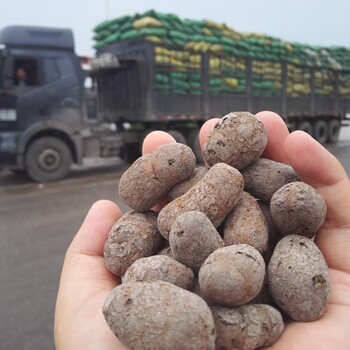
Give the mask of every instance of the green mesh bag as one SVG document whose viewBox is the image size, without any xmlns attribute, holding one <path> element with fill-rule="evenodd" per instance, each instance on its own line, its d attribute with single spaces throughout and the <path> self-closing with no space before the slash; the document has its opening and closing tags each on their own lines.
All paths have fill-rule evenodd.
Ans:
<svg viewBox="0 0 350 350">
<path fill-rule="evenodd" d="M 111 21 L 107 20 L 105 21 L 104 21 L 98 24 L 93 30 L 93 31 L 97 33 L 102 31 L 108 29 L 109 25 L 110 25 Z"/>
<path fill-rule="evenodd" d="M 106 45 L 107 44 L 110 44 L 115 42 L 119 40 L 121 35 L 120 34 L 119 32 L 112 34 L 108 36 L 105 40 Z"/>
<path fill-rule="evenodd" d="M 159 36 L 161 37 L 166 35 L 167 33 L 166 29 L 162 28 L 154 28 L 148 27 L 150 28 L 144 28 L 140 29 L 140 31 L 141 35 L 146 36 Z"/>
<path fill-rule="evenodd" d="M 123 40 L 132 40 L 141 37 L 142 35 L 141 31 L 135 30 L 130 30 L 120 35 L 120 39 Z"/>
</svg>

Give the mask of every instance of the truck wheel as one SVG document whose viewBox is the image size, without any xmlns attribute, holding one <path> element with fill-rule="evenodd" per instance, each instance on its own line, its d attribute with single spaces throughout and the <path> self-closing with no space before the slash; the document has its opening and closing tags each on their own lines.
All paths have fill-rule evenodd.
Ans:
<svg viewBox="0 0 350 350">
<path fill-rule="evenodd" d="M 318 122 L 317 120 L 314 126 L 314 137 L 318 142 L 322 144 L 326 143 L 326 142 L 328 138 L 328 129 L 327 124 L 325 121 L 319 120 Z"/>
<path fill-rule="evenodd" d="M 32 142 L 26 152 L 25 157 L 25 165 L 27 174 L 34 180 L 38 182 L 46 182 L 58 180 L 64 178 L 69 172 L 72 162 L 72 155 L 68 145 L 59 139 L 54 137 L 42 137 Z"/>
<path fill-rule="evenodd" d="M 194 129 L 196 130 L 191 131 L 189 135 L 188 136 L 188 145 L 190 146 L 196 157 L 197 163 L 204 163 L 204 161 L 201 148 L 200 146 L 199 137 L 199 129 Z"/>
<path fill-rule="evenodd" d="M 180 132 L 176 130 L 170 130 L 166 132 L 171 135 L 175 139 L 177 143 L 181 143 L 187 145 L 187 142 L 185 136 Z"/>
<path fill-rule="evenodd" d="M 331 120 L 328 124 L 328 139 L 327 141 L 331 143 L 335 143 L 338 142 L 339 138 L 340 130 L 340 122 L 337 120 Z"/>
<path fill-rule="evenodd" d="M 313 136 L 313 129 L 311 123 L 307 121 L 306 121 L 299 123 L 297 129 L 305 132 L 312 136 Z"/>
</svg>

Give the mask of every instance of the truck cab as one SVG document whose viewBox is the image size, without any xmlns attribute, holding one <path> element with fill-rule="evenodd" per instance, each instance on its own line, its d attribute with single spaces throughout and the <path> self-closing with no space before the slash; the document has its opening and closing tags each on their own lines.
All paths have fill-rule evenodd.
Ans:
<svg viewBox="0 0 350 350">
<path fill-rule="evenodd" d="M 86 125 L 85 105 L 84 72 L 74 51 L 74 43 L 73 34 L 70 29 L 59 29 L 39 27 L 19 26 L 9 26 L 0 31 L 0 167 L 7 167 L 26 171 L 34 179 L 38 181 L 49 181 L 64 177 L 68 172 L 72 162 L 81 163 L 83 155 L 83 134 L 89 133 L 89 129 Z"/>
</svg>

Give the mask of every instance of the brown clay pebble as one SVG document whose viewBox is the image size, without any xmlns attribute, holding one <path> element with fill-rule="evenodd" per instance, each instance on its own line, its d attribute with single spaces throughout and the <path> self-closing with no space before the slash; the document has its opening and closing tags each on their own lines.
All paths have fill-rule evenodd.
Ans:
<svg viewBox="0 0 350 350">
<path fill-rule="evenodd" d="M 196 168 L 190 177 L 179 183 L 174 186 L 167 194 L 169 199 L 172 200 L 181 196 L 184 194 L 197 183 L 202 179 L 207 172 L 208 170 L 206 167 L 202 166 Z"/>
<path fill-rule="evenodd" d="M 312 240 L 300 235 L 288 235 L 278 242 L 268 266 L 268 283 L 270 292 L 274 300 L 279 307 L 295 321 L 313 321 L 319 319 L 324 312 L 328 303 L 330 295 L 330 285 L 327 265 L 322 254 L 316 245 Z"/>
<path fill-rule="evenodd" d="M 120 341 L 133 350 L 170 350 L 197 350 L 201 349 L 214 350 L 215 346 L 216 332 L 210 309 L 203 299 L 193 293 L 171 284 L 161 281 L 147 281 L 126 283 L 115 288 L 106 300 L 103 306 L 103 314 L 110 328 Z"/>
<path fill-rule="evenodd" d="M 158 229 L 163 236 L 168 239 L 171 227 L 178 216 L 186 212 L 195 210 L 203 212 L 209 219 L 215 227 L 218 227 L 223 221 L 228 213 L 235 205 L 243 189 L 243 178 L 239 171 L 227 164 L 219 163 L 210 168 L 203 178 L 187 192 L 182 196 L 174 200 L 165 206 L 160 212 L 158 216 Z"/>
<path fill-rule="evenodd" d="M 199 271 L 198 277 L 200 289 L 205 297 L 209 299 L 215 304 L 223 306 L 238 306 L 249 302 L 258 295 L 263 285 L 265 273 L 265 263 L 260 253 L 254 247 L 244 244 L 237 244 L 218 249 L 211 254 L 204 262 Z"/>
<path fill-rule="evenodd" d="M 196 159 L 191 149 L 185 145 L 178 143 L 164 145 L 134 162 L 119 180 L 119 194 L 124 203 L 134 209 L 122 217 L 113 227 L 107 237 L 104 247 L 105 266 L 112 272 L 122 278 L 122 283 L 110 293 L 103 305 L 103 314 L 109 327 L 120 341 L 131 350 L 251 350 L 270 347 L 277 341 L 284 329 L 282 315 L 298 322 L 318 320 L 324 313 L 330 298 L 330 284 L 327 265 L 321 252 L 311 239 L 323 225 L 327 210 L 325 200 L 315 189 L 301 181 L 293 168 L 288 165 L 261 157 L 268 142 L 265 126 L 250 112 L 232 112 L 220 119 L 209 135 L 203 147 L 203 157 L 207 166 L 196 167 Z M 157 215 L 151 209 L 161 200 L 171 200 Z"/>
<path fill-rule="evenodd" d="M 254 115 L 248 112 L 232 112 L 220 119 L 213 129 L 210 133 L 204 145 L 203 152 L 203 157 L 209 166 L 222 162 L 231 165 L 239 170 L 244 168 L 260 157 L 264 150 L 267 144 L 267 134 L 263 125 Z"/>
<path fill-rule="evenodd" d="M 138 213 L 136 212 L 132 211 L 123 215 L 112 228 L 106 239 L 104 246 L 104 258 L 106 267 L 112 272 L 121 277 L 133 262 L 140 258 L 152 255 L 158 250 L 162 242 L 162 237 L 159 233 L 156 225 L 157 215 L 153 212 Z"/>
<path fill-rule="evenodd" d="M 223 225 L 223 236 L 225 245 L 240 244 L 248 244 L 252 246 L 261 253 L 267 249 L 268 241 L 268 227 L 264 216 L 256 199 L 246 192 L 242 192 L 236 205 L 227 216 Z"/>
<path fill-rule="evenodd" d="M 123 283 L 159 280 L 173 284 L 188 290 L 192 289 L 194 282 L 194 274 L 192 270 L 173 258 L 165 255 L 156 255 L 148 257 L 141 258 L 134 262 L 127 270 L 122 280 Z"/>
<path fill-rule="evenodd" d="M 124 203 L 136 211 L 146 211 L 152 208 L 157 202 L 171 187 L 189 177 L 194 171 L 196 164 L 196 158 L 192 151 L 188 146 L 178 143 L 174 143 L 161 146 L 151 153 L 141 157 L 132 164 L 123 174 L 119 183 L 119 194 Z"/>
<path fill-rule="evenodd" d="M 203 262 L 212 252 L 225 245 L 221 237 L 213 225 L 203 212 L 195 211 L 189 211 L 178 216 L 171 228 L 169 239 L 169 243 L 175 259 L 190 267 L 195 271 L 198 271 Z"/>
<path fill-rule="evenodd" d="M 252 350 L 263 347 L 269 346 L 277 341 L 284 329 L 284 325 L 281 313 L 277 310 L 269 305 L 258 304 L 245 305 L 235 308 L 218 307 L 212 306 L 211 308 L 217 332 L 216 349 L 235 350 Z"/>
<path fill-rule="evenodd" d="M 327 209 L 326 204 L 322 196 L 313 188 L 307 184 L 302 182 L 293 182 L 285 185 L 277 191 L 276 191 L 271 200 L 270 207 L 273 220 L 282 237 L 289 234 L 296 234 L 303 235 L 309 238 L 313 237 L 317 232 L 325 221 Z"/>
<path fill-rule="evenodd" d="M 283 163 L 264 158 L 260 158 L 241 171 L 244 178 L 244 189 L 256 198 L 257 198 L 269 203 L 274 193 L 284 185 L 291 182 L 300 181 L 299 177 L 291 166 Z"/>
</svg>

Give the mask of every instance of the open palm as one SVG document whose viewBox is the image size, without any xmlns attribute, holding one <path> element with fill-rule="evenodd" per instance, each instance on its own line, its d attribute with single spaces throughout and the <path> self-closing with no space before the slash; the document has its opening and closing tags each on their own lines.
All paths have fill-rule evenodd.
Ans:
<svg viewBox="0 0 350 350">
<path fill-rule="evenodd" d="M 324 196 L 328 209 L 326 222 L 316 236 L 315 240 L 325 257 L 330 270 L 331 290 L 331 300 L 326 312 L 320 320 L 308 323 L 292 322 L 288 324 L 280 339 L 268 349 L 281 350 L 292 350 L 296 349 L 319 350 L 327 349 L 346 350 L 350 349 L 348 337 L 350 333 L 350 182 L 343 168 L 331 154 L 304 132 L 289 133 L 282 119 L 272 112 L 261 112 L 256 115 L 263 122 L 268 133 L 269 140 L 264 156 L 268 158 L 290 164 L 298 174 L 302 180 L 314 187 Z M 128 349 L 119 342 L 109 329 L 102 315 L 102 304 L 109 293 L 120 281 L 105 268 L 103 258 L 103 245 L 110 228 L 123 215 L 113 202 L 103 200 L 94 204 L 81 227 L 67 251 L 58 292 L 55 316 L 55 342 L 58 350 L 79 349 L 94 350 Z M 175 142 L 171 136 L 162 132 L 155 132 L 145 139 L 144 153 L 150 152 L 162 144 Z M 216 121 L 214 119 L 207 122 L 201 129 L 200 138 L 203 143 Z"/>
</svg>

